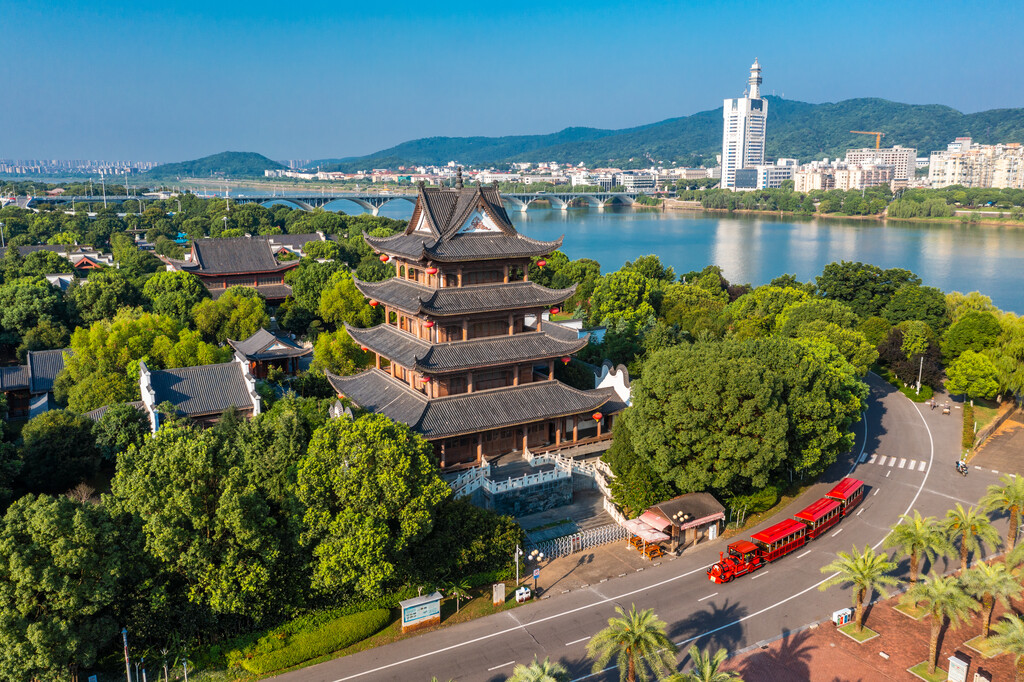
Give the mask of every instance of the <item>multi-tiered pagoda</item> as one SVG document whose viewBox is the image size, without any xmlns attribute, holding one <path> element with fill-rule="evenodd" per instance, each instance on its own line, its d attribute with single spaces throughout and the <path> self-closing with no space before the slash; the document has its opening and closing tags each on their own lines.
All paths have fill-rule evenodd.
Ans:
<svg viewBox="0 0 1024 682">
<path fill-rule="evenodd" d="M 434 444 L 442 469 L 459 468 L 514 451 L 562 448 L 584 441 L 608 438 L 613 415 L 625 407 L 612 389 L 578 390 L 555 379 L 555 366 L 589 343 L 574 329 L 544 320 L 544 313 L 553 312 L 574 294 L 575 287 L 553 290 L 528 280 L 531 259 L 546 256 L 561 246 L 561 239 L 551 242 L 533 240 L 518 233 L 509 220 L 496 187 L 462 188 L 461 178 L 454 189 L 421 188 L 406 232 L 387 238 L 364 237 L 369 245 L 396 269 L 396 277 L 380 282 L 355 282 L 373 306 L 383 306 L 386 323 L 367 329 L 347 328 L 355 342 L 376 355 L 375 367 L 351 377 L 328 376 L 336 391 L 359 406 L 407 424 Z"/>
</svg>

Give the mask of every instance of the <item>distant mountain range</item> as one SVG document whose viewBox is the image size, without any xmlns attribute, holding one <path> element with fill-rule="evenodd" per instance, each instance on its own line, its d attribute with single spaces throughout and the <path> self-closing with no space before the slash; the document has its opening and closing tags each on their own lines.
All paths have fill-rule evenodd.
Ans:
<svg viewBox="0 0 1024 682">
<path fill-rule="evenodd" d="M 645 167 L 655 163 L 711 164 L 721 149 L 722 117 L 720 108 L 620 131 L 577 127 L 551 134 L 495 137 L 436 137 L 413 140 L 366 156 L 314 161 L 323 170 L 351 172 L 371 168 L 394 168 L 404 165 L 440 165 L 452 160 L 468 166 L 499 166 L 515 161 L 583 163 L 589 166 Z M 997 109 L 967 115 L 946 106 L 904 104 L 876 98 L 851 99 L 836 103 L 813 104 L 769 96 L 766 155 L 770 158 L 796 158 L 801 161 L 844 156 L 846 149 L 872 146 L 872 137 L 850 133 L 851 129 L 884 131 L 883 146 L 902 145 L 916 148 L 920 156 L 943 148 L 957 136 L 972 136 L 978 143 L 1024 142 L 1024 109 Z M 283 166 L 259 154 L 227 152 L 192 161 L 158 166 L 148 173 L 153 178 L 204 177 L 220 172 L 232 177 L 262 176 L 262 170 Z"/>
<path fill-rule="evenodd" d="M 169 180 L 186 177 L 197 178 L 211 177 L 221 174 L 230 178 L 263 177 L 263 170 L 286 168 L 283 165 L 260 154 L 251 152 L 223 152 L 194 160 L 158 165 L 143 175 L 147 178 Z"/>
</svg>

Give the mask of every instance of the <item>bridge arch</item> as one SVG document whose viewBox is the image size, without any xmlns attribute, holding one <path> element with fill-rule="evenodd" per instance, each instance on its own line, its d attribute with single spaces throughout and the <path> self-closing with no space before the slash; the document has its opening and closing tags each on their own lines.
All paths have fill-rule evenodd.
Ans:
<svg viewBox="0 0 1024 682">
<path fill-rule="evenodd" d="M 294 209 L 300 209 L 306 211 L 313 210 L 308 205 L 298 201 L 290 199 L 273 199 L 271 200 L 262 202 L 258 205 L 268 209 L 274 206 L 287 206 Z"/>
<path fill-rule="evenodd" d="M 354 204 L 364 211 L 370 213 L 375 213 L 375 207 L 371 204 L 361 199 L 354 197 L 342 197 L 335 198 L 325 203 L 321 208 L 327 211 L 338 212 L 342 212 L 346 214 L 356 214 L 360 211 L 352 209 L 351 204 Z M 344 205 L 346 202 L 350 202 L 348 206 Z"/>
</svg>

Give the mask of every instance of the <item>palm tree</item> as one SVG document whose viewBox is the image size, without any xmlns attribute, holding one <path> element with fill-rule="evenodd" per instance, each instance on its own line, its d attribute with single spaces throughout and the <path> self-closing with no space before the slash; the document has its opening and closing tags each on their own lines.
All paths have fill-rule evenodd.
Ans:
<svg viewBox="0 0 1024 682">
<path fill-rule="evenodd" d="M 460 604 L 462 599 L 469 599 L 471 595 L 469 594 L 470 586 L 469 581 L 464 578 L 450 583 L 445 588 L 449 597 L 454 597 L 456 600 L 458 613 L 460 609 Z"/>
<path fill-rule="evenodd" d="M 535 657 L 530 665 L 519 664 L 513 670 L 512 674 L 506 682 L 569 682 L 569 676 L 567 668 L 558 662 L 554 662 L 546 657 L 542 663 Z"/>
<path fill-rule="evenodd" d="M 959 542 L 961 565 L 961 572 L 966 571 L 968 563 L 968 556 L 970 552 L 980 552 L 982 548 L 982 543 L 993 548 L 998 547 L 999 537 L 997 532 L 986 515 L 974 507 L 965 510 L 961 504 L 957 503 L 954 509 L 947 511 L 945 522 L 946 531 L 950 540 Z"/>
<path fill-rule="evenodd" d="M 874 591 L 878 591 L 883 597 L 887 597 L 886 586 L 894 586 L 899 583 L 898 579 L 887 574 L 897 567 L 885 554 L 877 554 L 867 545 L 862 553 L 854 546 L 851 553 L 839 552 L 839 558 L 820 570 L 824 573 L 837 573 L 819 586 L 822 591 L 834 585 L 852 584 L 854 588 L 853 595 L 853 603 L 855 607 L 855 620 L 857 632 L 861 632 L 863 628 L 864 602 Z"/>
<path fill-rule="evenodd" d="M 989 641 L 990 647 L 999 654 L 1009 654 L 1015 656 L 1015 679 L 1019 682 L 1024 682 L 1024 618 L 1015 614 L 1008 614 L 991 628 L 995 633 Z"/>
<path fill-rule="evenodd" d="M 913 517 L 906 515 L 901 516 L 899 522 L 891 528 L 891 532 L 885 540 L 885 547 L 895 547 L 899 554 L 910 557 L 910 583 L 915 584 L 918 580 L 921 560 L 926 558 L 933 562 L 938 555 L 952 551 L 952 547 L 939 525 L 935 517 L 921 517 L 919 512 L 915 510 Z"/>
<path fill-rule="evenodd" d="M 1005 510 L 1009 512 L 1009 527 L 1006 540 L 1006 551 L 1012 551 L 1016 545 L 1018 526 L 1020 522 L 1020 515 L 1024 505 L 1024 478 L 1014 477 L 1005 475 L 1000 479 L 1003 485 L 990 485 L 985 496 L 981 500 L 981 504 L 990 511 L 1000 511 Z"/>
<path fill-rule="evenodd" d="M 937 645 L 939 633 L 947 617 L 954 628 L 966 614 L 972 609 L 973 603 L 971 599 L 963 589 L 957 577 L 936 575 L 918 583 L 906 592 L 906 598 L 924 607 L 932 617 L 928 673 L 934 675 L 937 661 Z"/>
<path fill-rule="evenodd" d="M 670 670 L 674 667 L 677 648 L 666 635 L 666 624 L 657 618 L 652 609 L 637 611 L 634 603 L 627 614 L 620 606 L 615 609 L 620 617 L 609 618 L 608 627 L 595 634 L 587 645 L 588 655 L 594 659 L 593 672 L 598 674 L 615 657 L 620 674 L 620 682 L 645 682 L 660 672 L 662 668 Z"/>
<path fill-rule="evenodd" d="M 712 655 L 699 650 L 696 645 L 692 645 L 688 652 L 694 666 L 692 671 L 686 674 L 673 675 L 664 682 L 743 682 L 738 673 L 723 671 L 718 668 L 728 655 L 727 649 L 721 648 Z"/>
<path fill-rule="evenodd" d="M 992 614 L 997 601 L 1006 607 L 1009 599 L 1016 597 L 1021 591 L 1021 586 L 1004 563 L 989 564 L 980 563 L 963 574 L 964 589 L 980 603 L 983 620 L 982 626 L 982 637 L 988 638 Z"/>
</svg>

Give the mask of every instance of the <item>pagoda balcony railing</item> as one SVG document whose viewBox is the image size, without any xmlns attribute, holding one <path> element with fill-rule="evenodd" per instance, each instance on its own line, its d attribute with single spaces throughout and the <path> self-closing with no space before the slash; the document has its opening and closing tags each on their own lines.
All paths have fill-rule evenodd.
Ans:
<svg viewBox="0 0 1024 682">
<path fill-rule="evenodd" d="M 579 439 L 575 441 L 565 440 L 558 444 L 551 444 L 529 449 L 533 454 L 543 454 L 557 452 L 563 452 L 571 449 L 601 442 L 609 441 L 613 439 L 613 432 L 602 433 L 600 436 L 593 436 Z"/>
</svg>

